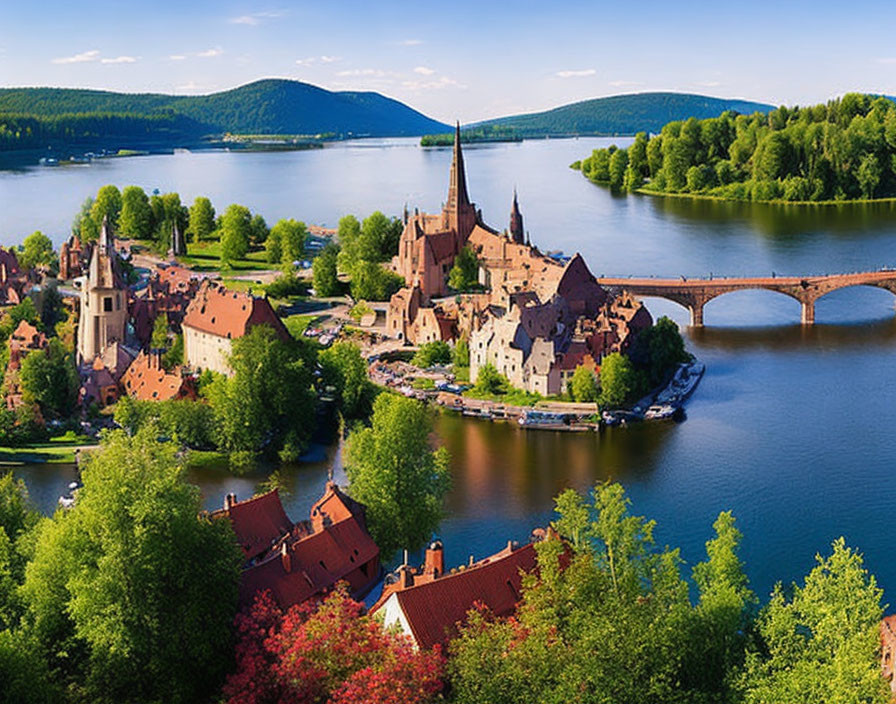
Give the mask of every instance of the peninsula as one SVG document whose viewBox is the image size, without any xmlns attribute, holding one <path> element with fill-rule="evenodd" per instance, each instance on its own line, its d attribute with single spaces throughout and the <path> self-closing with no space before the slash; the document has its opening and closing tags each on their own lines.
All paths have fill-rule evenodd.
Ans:
<svg viewBox="0 0 896 704">
<path fill-rule="evenodd" d="M 592 181 L 618 191 L 697 196 L 757 202 L 834 202 L 896 198 L 896 174 L 892 166 L 896 153 L 896 104 L 887 97 L 852 93 L 824 104 L 806 107 L 781 107 L 766 114 L 743 115 L 731 110 L 715 118 L 668 122 L 656 136 L 639 133 L 629 148 L 612 147 L 594 150 L 591 155 L 570 165 Z"/>
</svg>

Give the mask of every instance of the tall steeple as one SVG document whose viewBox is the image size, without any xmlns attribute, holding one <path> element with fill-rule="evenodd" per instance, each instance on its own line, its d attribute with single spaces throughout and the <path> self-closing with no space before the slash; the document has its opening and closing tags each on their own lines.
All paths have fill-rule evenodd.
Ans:
<svg viewBox="0 0 896 704">
<path fill-rule="evenodd" d="M 516 189 L 514 187 L 512 209 L 510 215 L 510 220 L 509 231 L 511 239 L 518 244 L 523 244 L 525 239 L 523 221 L 519 208 Z"/>
<path fill-rule="evenodd" d="M 98 244 L 106 253 L 110 253 L 114 251 L 114 237 L 111 226 L 109 221 L 108 214 L 105 214 L 103 218 Z"/>
<path fill-rule="evenodd" d="M 446 228 L 455 230 L 458 238 L 457 252 L 464 246 L 477 221 L 476 211 L 468 196 L 466 181 L 459 122 L 456 125 L 453 153 L 453 157 L 450 174 L 448 197 L 443 212 L 443 223 Z"/>
<path fill-rule="evenodd" d="M 465 206 L 471 206 L 469 199 L 466 186 L 465 171 L 461 143 L 461 134 L 458 120 L 456 124 L 455 137 L 453 151 L 453 158 L 451 167 L 449 189 L 447 203 L 447 208 L 451 210 L 457 210 Z"/>
</svg>

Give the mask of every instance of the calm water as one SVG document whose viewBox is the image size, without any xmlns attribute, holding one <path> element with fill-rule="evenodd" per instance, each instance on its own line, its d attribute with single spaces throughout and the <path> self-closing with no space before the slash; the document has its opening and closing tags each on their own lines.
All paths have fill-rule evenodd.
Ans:
<svg viewBox="0 0 896 704">
<path fill-rule="evenodd" d="M 686 562 L 698 562 L 718 511 L 733 509 L 745 534 L 744 553 L 755 589 L 766 594 L 776 579 L 798 579 L 839 534 L 861 548 L 888 593 L 896 593 L 889 491 L 896 438 L 896 419 L 888 392 L 896 386 L 896 327 L 893 295 L 874 289 L 841 290 L 818 301 L 816 328 L 800 328 L 798 303 L 772 292 L 741 292 L 716 299 L 706 307 L 707 330 L 688 333 L 688 347 L 707 364 L 707 374 L 689 405 L 687 422 L 613 429 L 598 435 L 526 432 L 505 423 L 488 424 L 443 415 L 437 423 L 438 438 L 452 453 L 455 483 L 441 532 L 451 564 L 492 552 L 549 520 L 553 496 L 568 486 L 583 490 L 608 477 L 624 482 L 639 512 L 658 519 L 657 541 L 681 547 Z M 614 196 L 590 184 L 566 166 L 608 140 L 580 139 L 483 146 L 466 149 L 470 193 L 491 225 L 505 226 L 514 185 L 518 188 L 527 230 L 541 248 L 582 252 L 595 274 L 663 276 L 809 274 L 873 269 L 896 265 L 896 208 L 889 206 L 804 209 Z M 333 226 L 348 211 L 362 216 L 377 208 L 397 216 L 405 203 L 436 211 L 446 190 L 450 150 L 419 150 L 410 139 L 342 144 L 314 152 L 251 154 L 208 153 L 123 159 L 87 166 L 0 172 L 0 243 L 11 244 L 37 228 L 61 242 L 82 199 L 107 182 L 179 191 L 185 201 L 207 194 L 220 209 L 236 201 L 262 213 L 270 224 L 285 216 Z M 339 480 L 339 450 L 331 447 L 319 461 L 287 469 L 293 485 L 287 508 L 294 519 L 306 516 L 331 467 Z M 19 469 L 43 509 L 50 510 L 72 475 L 72 468 L 46 465 Z M 248 496 L 261 477 L 234 478 L 222 471 L 194 474 L 208 507 L 219 507 L 225 492 Z M 649 300 L 651 311 L 687 324 L 687 313 L 672 303 Z"/>
</svg>

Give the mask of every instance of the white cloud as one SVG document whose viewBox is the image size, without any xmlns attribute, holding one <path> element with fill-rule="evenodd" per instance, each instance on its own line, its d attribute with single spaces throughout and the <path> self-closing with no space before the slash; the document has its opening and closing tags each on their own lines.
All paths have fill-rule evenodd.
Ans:
<svg viewBox="0 0 896 704">
<path fill-rule="evenodd" d="M 423 40 L 411 38 L 412 39 L 407 39 L 397 42 L 398 45 L 403 46 L 417 46 L 423 44 Z"/>
<path fill-rule="evenodd" d="M 170 54 L 169 59 L 173 61 L 178 61 L 186 59 L 186 55 L 171 55 Z"/>
<path fill-rule="evenodd" d="M 138 59 L 135 57 L 122 55 L 124 56 L 120 56 L 112 58 L 105 58 L 101 59 L 101 64 L 116 64 L 135 63 Z"/>
<path fill-rule="evenodd" d="M 259 25 L 263 20 L 280 17 L 284 14 L 282 11 L 268 11 L 266 12 L 258 12 L 231 18 L 227 21 L 231 24 L 254 26 Z"/>
<path fill-rule="evenodd" d="M 438 79 L 428 81 L 406 80 L 401 83 L 403 87 L 413 91 L 428 90 L 437 90 L 447 88 L 456 88 L 461 90 L 465 90 L 469 87 L 452 78 L 443 76 Z"/>
<path fill-rule="evenodd" d="M 218 47 L 212 48 L 195 54 L 199 57 L 206 58 L 210 58 L 217 57 L 223 54 L 223 49 Z"/>
<path fill-rule="evenodd" d="M 295 63 L 302 66 L 310 66 L 319 62 L 325 64 L 333 63 L 339 61 L 341 57 L 333 56 L 320 56 L 318 57 L 309 57 L 302 59 L 297 59 Z"/>
<path fill-rule="evenodd" d="M 53 64 L 68 64 L 88 62 L 92 62 L 98 60 L 100 55 L 100 50 L 91 50 L 70 56 L 51 59 Z"/>
<path fill-rule="evenodd" d="M 427 76 L 434 74 L 436 72 L 432 69 L 427 67 L 422 66 L 418 66 L 413 69 L 414 73 Z"/>
<path fill-rule="evenodd" d="M 596 69 L 590 68 L 589 69 L 573 70 L 566 70 L 558 71 L 555 75 L 561 78 L 582 77 L 590 76 L 596 74 Z"/>
<path fill-rule="evenodd" d="M 643 83 L 637 81 L 623 80 L 615 80 L 607 83 L 613 87 L 629 87 L 643 85 Z"/>
</svg>

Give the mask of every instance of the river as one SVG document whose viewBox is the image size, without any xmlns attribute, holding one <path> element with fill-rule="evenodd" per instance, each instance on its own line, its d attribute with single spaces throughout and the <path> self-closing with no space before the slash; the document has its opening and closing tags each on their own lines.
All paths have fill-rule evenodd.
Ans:
<svg viewBox="0 0 896 704">
<path fill-rule="evenodd" d="M 745 535 L 743 555 L 755 590 L 765 597 L 776 580 L 792 581 L 803 575 L 840 534 L 860 549 L 885 590 L 896 590 L 888 485 L 893 475 L 896 424 L 888 391 L 896 387 L 896 327 L 893 295 L 877 289 L 855 288 L 832 293 L 817 302 L 815 328 L 802 329 L 797 302 L 773 292 L 740 292 L 718 298 L 705 307 L 706 330 L 685 330 L 688 348 L 707 364 L 706 375 L 688 405 L 687 421 L 610 429 L 596 435 L 525 431 L 511 425 L 440 416 L 436 436 L 451 451 L 454 483 L 441 529 L 449 565 L 488 554 L 551 519 L 552 497 L 568 486 L 584 490 L 609 477 L 623 482 L 638 513 L 657 519 L 657 542 L 681 547 L 686 569 L 700 559 L 714 519 L 720 510 L 733 510 Z M 491 225 L 505 227 L 515 186 L 531 241 L 548 250 L 581 251 L 595 275 L 718 276 L 805 275 L 876 269 L 896 264 L 896 206 L 793 207 L 615 196 L 585 180 L 567 165 L 613 140 L 577 139 L 472 146 L 465 149 L 470 193 Z M 446 192 L 450 149 L 419 149 L 413 140 L 366 140 L 312 151 L 277 153 L 198 153 L 116 159 L 84 166 L 0 171 L 0 243 L 10 245 L 37 228 L 61 242 L 82 200 L 106 182 L 178 191 L 185 202 L 207 194 L 219 210 L 236 201 L 262 213 L 270 224 L 285 216 L 333 227 L 345 212 L 364 216 L 376 208 L 398 216 L 404 204 L 435 212 Z M 320 448 L 319 460 L 283 470 L 292 486 L 286 509 L 294 519 L 306 517 L 330 470 L 340 479 L 339 448 Z M 44 465 L 18 468 L 42 509 L 50 511 L 74 471 L 68 466 Z M 248 497 L 262 476 L 235 478 L 220 470 L 193 473 L 208 507 L 218 507 L 229 490 Z M 687 325 L 687 312 L 668 301 L 647 300 L 651 311 Z"/>
</svg>

